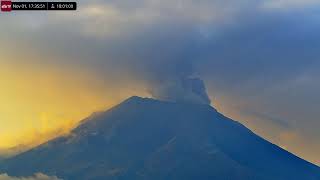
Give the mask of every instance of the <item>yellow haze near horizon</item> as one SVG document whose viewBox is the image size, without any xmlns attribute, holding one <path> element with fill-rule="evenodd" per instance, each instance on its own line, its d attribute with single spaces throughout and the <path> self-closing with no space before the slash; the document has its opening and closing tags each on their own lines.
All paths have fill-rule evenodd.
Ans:
<svg viewBox="0 0 320 180">
<path fill-rule="evenodd" d="M 36 145 L 54 137 L 68 133 L 70 129 L 74 128 L 79 121 L 96 111 L 105 110 L 118 102 L 125 97 L 128 93 L 116 92 L 117 95 L 111 96 L 113 91 L 111 87 L 105 85 L 91 74 L 80 70 L 71 72 L 60 69 L 45 69 L 29 67 L 27 68 L 19 68 L 15 66 L 3 65 L 0 68 L 0 144 L 0 148 L 8 148 L 20 145 Z"/>
</svg>

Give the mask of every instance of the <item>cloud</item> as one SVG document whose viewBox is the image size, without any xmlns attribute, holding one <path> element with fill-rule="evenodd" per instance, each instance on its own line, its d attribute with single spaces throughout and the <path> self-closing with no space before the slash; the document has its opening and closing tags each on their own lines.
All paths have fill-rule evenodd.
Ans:
<svg viewBox="0 0 320 180">
<path fill-rule="evenodd" d="M 197 78 L 187 78 L 183 77 L 183 78 L 176 81 L 163 82 L 165 84 L 157 83 L 156 84 L 151 91 L 152 96 L 157 99 L 176 102 L 192 103 L 199 104 L 208 104 L 208 106 L 211 102 L 207 94 L 206 89 L 204 83 L 201 79 Z"/>
<path fill-rule="evenodd" d="M 257 112 L 247 109 L 240 111 L 250 116 L 254 116 L 256 119 L 260 119 L 268 121 L 272 123 L 273 123 L 277 124 L 275 125 L 286 130 L 292 128 L 290 124 L 290 123 L 287 122 L 287 120 L 283 120 L 283 119 L 278 117 L 274 117 L 273 118 L 272 113 L 267 113 Z"/>
<path fill-rule="evenodd" d="M 34 176 L 28 177 L 13 177 L 6 174 L 0 174 L 0 180 L 63 180 L 59 178 L 58 178 L 55 176 L 48 176 L 44 174 L 40 173 L 36 173 Z"/>
<path fill-rule="evenodd" d="M 91 35 L 106 36 L 114 35 L 114 33 L 122 33 L 130 31 L 138 30 L 142 27 L 153 25 L 159 22 L 169 21 L 174 22 L 199 24 L 214 23 L 220 24 L 221 23 L 226 23 L 226 21 L 232 21 L 239 13 L 243 13 L 242 9 L 252 7 L 254 3 L 249 0 L 245 0 L 240 3 L 234 0 L 225 1 L 217 0 L 200 0 L 196 2 L 189 0 L 177 0 L 173 1 L 167 0 L 137 0 L 133 3 L 130 1 L 107 1 L 109 2 L 102 1 L 98 1 L 90 3 L 82 2 L 82 6 L 78 15 L 74 16 L 71 14 L 61 13 L 57 14 L 70 17 L 74 20 L 82 22 L 79 29 L 85 29 L 84 32 L 91 33 Z M 60 22 L 61 22 L 61 18 L 57 16 Z"/>
<path fill-rule="evenodd" d="M 320 2 L 317 0 L 269 0 L 271 1 L 266 1 L 264 5 L 265 8 L 278 9 L 296 9 L 310 7 L 315 6 L 320 4 Z"/>
<path fill-rule="evenodd" d="M 304 136 L 307 142 L 316 143 L 320 135 L 318 130 L 319 124 L 317 111 L 320 104 L 318 92 L 320 91 L 318 74 L 320 53 L 320 38 L 319 9 L 315 0 L 274 0 L 268 1 L 246 0 L 242 1 L 236 0 L 131 0 L 99 0 L 91 1 L 79 0 L 79 11 L 71 12 L 61 12 L 45 14 L 16 13 L 0 17 L 2 25 L 0 39 L 7 47 L 0 48 L 1 52 L 11 57 L 16 53 L 16 48 L 25 57 L 15 58 L 2 58 L 0 61 L 13 64 L 17 66 L 36 65 L 44 69 L 67 69 L 71 72 L 75 69 L 82 69 L 95 75 L 104 89 L 113 88 L 108 92 L 110 96 L 122 89 L 134 89 L 142 87 L 153 96 L 162 99 L 197 99 L 197 101 L 209 103 L 199 79 L 196 94 L 192 90 L 193 86 L 185 82 L 191 77 L 200 77 L 206 85 L 209 96 L 214 97 L 215 101 L 223 101 L 222 96 L 230 99 L 229 106 L 243 105 L 264 117 L 264 121 L 278 121 L 280 126 L 286 126 L 286 122 Z M 265 129 L 259 122 L 249 121 L 259 127 Z M 287 121 L 281 123 L 278 118 L 273 117 L 280 117 Z M 71 73 L 75 80 L 79 74 Z M 92 87 L 90 83 L 86 82 L 86 87 Z M 314 150 L 314 154 L 318 153 L 319 148 Z"/>
</svg>

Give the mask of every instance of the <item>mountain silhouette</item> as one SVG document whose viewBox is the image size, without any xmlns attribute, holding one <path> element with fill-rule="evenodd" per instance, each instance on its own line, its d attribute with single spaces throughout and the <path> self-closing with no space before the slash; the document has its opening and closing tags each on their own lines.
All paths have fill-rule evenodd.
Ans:
<svg viewBox="0 0 320 180">
<path fill-rule="evenodd" d="M 38 172 L 57 176 L 66 180 L 320 180 L 320 168 L 282 149 L 258 136 L 239 123 L 224 116 L 208 105 L 201 105 L 182 103 L 165 102 L 147 98 L 132 97 L 105 112 L 96 113 L 84 120 L 67 136 L 57 138 L 21 154 L 0 163 L 0 172 L 4 172 L 14 176 L 28 176 Z"/>
</svg>

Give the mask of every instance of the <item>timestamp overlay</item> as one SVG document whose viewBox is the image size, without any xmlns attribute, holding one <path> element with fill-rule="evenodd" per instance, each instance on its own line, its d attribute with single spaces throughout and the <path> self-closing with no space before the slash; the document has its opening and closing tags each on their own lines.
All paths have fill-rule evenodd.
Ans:
<svg viewBox="0 0 320 180">
<path fill-rule="evenodd" d="M 64 10 L 77 10 L 77 3 L 75 2 L 71 2 L 67 1 L 63 2 L 62 1 L 50 2 L 24 2 L 18 1 L 16 2 L 8 0 L 1 0 L 1 10 L 2 12 L 19 11 L 45 11 Z"/>
</svg>

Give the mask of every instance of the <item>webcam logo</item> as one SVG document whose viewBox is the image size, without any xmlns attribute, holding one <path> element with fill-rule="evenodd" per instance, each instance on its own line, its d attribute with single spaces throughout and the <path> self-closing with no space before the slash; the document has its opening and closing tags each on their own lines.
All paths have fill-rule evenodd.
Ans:
<svg viewBox="0 0 320 180">
<path fill-rule="evenodd" d="M 8 0 L 1 0 L 1 11 L 6 12 L 10 12 L 12 9 L 12 2 Z"/>
</svg>

